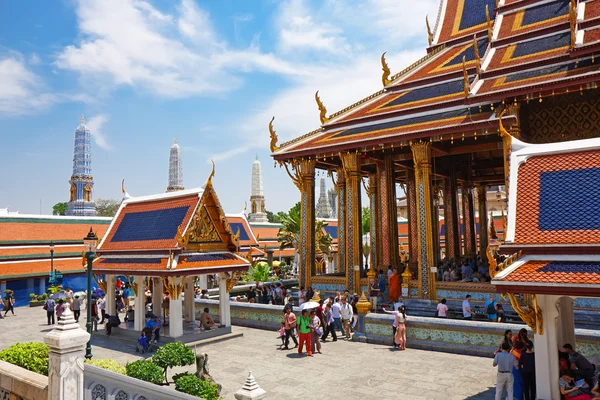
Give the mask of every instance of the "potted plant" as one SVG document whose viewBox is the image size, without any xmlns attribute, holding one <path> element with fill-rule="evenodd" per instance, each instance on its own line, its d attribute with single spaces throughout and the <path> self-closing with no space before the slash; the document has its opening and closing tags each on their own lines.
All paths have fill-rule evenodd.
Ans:
<svg viewBox="0 0 600 400">
<path fill-rule="evenodd" d="M 42 295 L 37 295 L 34 293 L 29 294 L 30 300 L 29 307 L 34 307 L 43 306 L 47 297 L 48 296 L 44 294 Z"/>
</svg>

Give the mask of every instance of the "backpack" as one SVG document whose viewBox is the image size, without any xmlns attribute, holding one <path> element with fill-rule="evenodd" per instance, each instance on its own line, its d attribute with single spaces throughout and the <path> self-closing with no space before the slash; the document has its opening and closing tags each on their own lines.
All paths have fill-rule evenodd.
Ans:
<svg viewBox="0 0 600 400">
<path fill-rule="evenodd" d="M 493 303 L 488 304 L 487 309 L 487 314 L 490 315 L 496 314 L 495 302 L 491 302 Z"/>
</svg>

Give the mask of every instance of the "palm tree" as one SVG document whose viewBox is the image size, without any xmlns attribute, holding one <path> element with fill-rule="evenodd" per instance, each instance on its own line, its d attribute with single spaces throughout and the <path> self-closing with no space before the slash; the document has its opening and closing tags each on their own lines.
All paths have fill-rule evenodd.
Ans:
<svg viewBox="0 0 600 400">
<path fill-rule="evenodd" d="M 297 254 L 299 252 L 300 242 L 301 223 L 300 208 L 300 203 L 295 204 L 286 215 L 282 214 L 281 216 L 280 223 L 284 226 L 278 233 L 277 238 L 280 244 L 280 249 L 290 248 L 294 248 Z M 327 222 L 319 220 L 315 224 L 315 243 L 317 251 L 325 254 L 329 254 L 332 241 L 331 235 L 324 233 L 324 227 L 327 226 Z"/>
</svg>

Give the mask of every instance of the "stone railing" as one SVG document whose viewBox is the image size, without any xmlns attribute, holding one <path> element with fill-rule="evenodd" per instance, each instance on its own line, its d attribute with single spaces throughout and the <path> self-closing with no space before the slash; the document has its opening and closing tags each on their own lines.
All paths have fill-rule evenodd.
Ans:
<svg viewBox="0 0 600 400">
<path fill-rule="evenodd" d="M 184 400 L 198 400 L 197 397 L 175 391 L 171 388 L 163 387 L 90 365 L 86 363 L 84 371 L 84 400 L 106 399 L 123 400 L 159 400 L 163 399 Z"/>
<path fill-rule="evenodd" d="M 24 369 L 4 361 L 0 361 L 0 400 L 14 400 L 12 399 L 29 400 L 48 399 L 48 377 Z"/>
</svg>

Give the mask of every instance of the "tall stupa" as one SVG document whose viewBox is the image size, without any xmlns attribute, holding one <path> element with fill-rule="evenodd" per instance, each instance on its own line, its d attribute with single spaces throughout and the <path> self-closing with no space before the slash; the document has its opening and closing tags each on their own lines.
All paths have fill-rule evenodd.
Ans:
<svg viewBox="0 0 600 400">
<path fill-rule="evenodd" d="M 262 173 L 261 164 L 257 156 L 252 165 L 251 198 L 250 196 L 251 211 L 248 217 L 248 222 L 269 222 L 265 211 L 265 202 L 263 190 Z"/>
<path fill-rule="evenodd" d="M 95 204 L 92 200 L 92 195 L 94 183 L 91 173 L 91 135 L 89 130 L 85 124 L 85 119 L 82 114 L 80 125 L 75 129 L 73 168 L 71 179 L 69 180 L 70 186 L 70 199 L 67 205 L 66 215 L 73 216 L 96 216 L 97 212 L 95 208 Z"/>
<path fill-rule="evenodd" d="M 332 214 L 328 198 L 326 186 L 326 181 L 324 177 L 321 177 L 320 182 L 320 192 L 318 200 L 316 206 L 316 214 L 315 214 L 317 218 L 331 218 L 331 214 Z"/>
<path fill-rule="evenodd" d="M 168 192 L 184 190 L 183 181 L 182 162 L 181 149 L 177 142 L 177 138 L 174 138 L 174 144 L 170 147 L 169 166 L 169 175 L 167 191 Z"/>
</svg>

